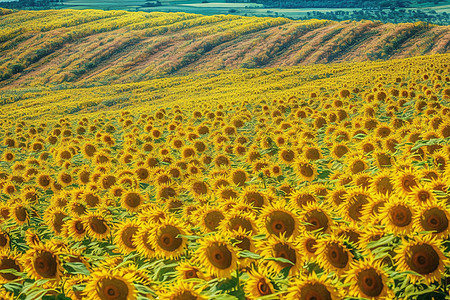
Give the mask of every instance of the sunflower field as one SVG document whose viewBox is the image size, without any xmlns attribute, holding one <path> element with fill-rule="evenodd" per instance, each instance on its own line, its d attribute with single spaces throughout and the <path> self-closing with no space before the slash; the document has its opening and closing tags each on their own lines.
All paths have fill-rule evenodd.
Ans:
<svg viewBox="0 0 450 300">
<path fill-rule="evenodd" d="M 159 299 L 263 299 L 335 300 L 340 299 L 449 299 L 450 206 L 450 56 L 446 54 L 393 61 L 261 71 L 243 70 L 206 75 L 167 78 L 141 83 L 92 88 L 16 90 L 2 91 L 0 122 L 0 267 L 1 299 L 104 299 L 108 300 Z"/>
</svg>

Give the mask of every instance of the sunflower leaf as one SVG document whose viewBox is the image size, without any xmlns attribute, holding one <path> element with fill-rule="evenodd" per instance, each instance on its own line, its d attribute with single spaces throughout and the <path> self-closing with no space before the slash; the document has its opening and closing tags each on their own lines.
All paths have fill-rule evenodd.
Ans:
<svg viewBox="0 0 450 300">
<path fill-rule="evenodd" d="M 64 264 L 64 266 L 65 270 L 69 272 L 71 274 L 81 274 L 89 276 L 90 274 L 90 272 L 83 263 L 79 262 L 68 262 Z"/>
<path fill-rule="evenodd" d="M 40 299 L 49 291 L 47 289 L 39 288 L 35 288 L 26 296 L 25 300 L 29 300 Z"/>
<path fill-rule="evenodd" d="M 265 260 L 273 261 L 278 262 L 292 264 L 290 265 L 295 265 L 294 263 L 287 259 L 280 257 L 275 257 L 277 258 L 271 257 L 269 258 L 265 258 Z"/>
<path fill-rule="evenodd" d="M 193 235 L 185 235 L 179 234 L 178 233 L 177 238 L 184 238 L 188 240 L 195 240 L 203 238 L 201 236 Z"/>
<path fill-rule="evenodd" d="M 247 250 L 244 250 L 239 252 L 239 257 L 241 258 L 245 258 L 260 259 L 263 257 L 257 254 Z"/>
<path fill-rule="evenodd" d="M 258 234 L 260 235 L 256 235 L 252 236 L 252 239 L 255 240 L 262 240 L 266 238 L 266 235 L 264 234 Z"/>
</svg>

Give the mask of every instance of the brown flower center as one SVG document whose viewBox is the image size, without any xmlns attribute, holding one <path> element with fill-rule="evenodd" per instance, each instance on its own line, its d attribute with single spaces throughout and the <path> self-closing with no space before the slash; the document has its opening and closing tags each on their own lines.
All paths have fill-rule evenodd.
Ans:
<svg viewBox="0 0 450 300">
<path fill-rule="evenodd" d="M 266 224 L 266 228 L 270 234 L 274 234 L 278 236 L 285 232 L 285 237 L 290 237 L 293 233 L 295 229 L 295 221 L 291 215 L 285 212 L 281 211 L 274 211 L 268 216 Z"/>
<path fill-rule="evenodd" d="M 438 269 L 440 261 L 439 255 L 434 249 L 433 247 L 427 244 L 420 245 L 415 245 L 410 247 L 408 253 L 406 260 L 407 265 L 415 272 L 424 275 L 429 274 L 433 272 Z"/>
<path fill-rule="evenodd" d="M 361 291 L 366 295 L 370 297 L 376 297 L 380 295 L 382 291 L 384 286 L 383 284 L 382 277 L 377 273 L 375 269 L 372 268 L 360 271 L 357 275 L 357 283 Z"/>
<path fill-rule="evenodd" d="M 166 251 L 172 252 L 177 250 L 182 244 L 182 238 L 177 237 L 180 233 L 179 229 L 174 226 L 170 225 L 167 225 L 163 228 L 162 228 L 157 240 L 159 246 Z"/>
<path fill-rule="evenodd" d="M 448 219 L 444 211 L 443 211 L 438 208 L 432 208 L 426 211 L 425 211 L 421 218 L 421 224 L 423 228 L 427 231 L 434 231 L 438 233 L 445 231 L 448 227 L 449 223 Z"/>
<path fill-rule="evenodd" d="M 232 254 L 230 250 L 224 245 L 220 245 L 219 243 L 214 243 L 208 247 L 207 250 L 207 256 L 210 263 L 214 266 L 218 268 L 223 270 L 229 268 L 232 264 Z"/>
<path fill-rule="evenodd" d="M 390 213 L 390 217 L 392 222 L 395 226 L 402 227 L 408 226 L 411 223 L 412 219 L 412 214 L 409 208 L 405 206 L 401 205 L 399 205 L 391 209 Z"/>
<path fill-rule="evenodd" d="M 104 278 L 97 284 L 99 288 L 97 290 L 99 294 L 99 298 L 103 300 L 126 300 L 128 295 L 129 291 L 127 284 L 121 280 L 114 278 L 108 279 L 110 278 Z"/>
<path fill-rule="evenodd" d="M 52 253 L 47 251 L 43 251 L 38 253 L 37 254 L 33 261 L 33 266 L 35 270 L 38 274 L 44 278 L 52 278 L 56 277 L 57 271 L 57 263 L 58 265 L 56 258 Z"/>
<path fill-rule="evenodd" d="M 308 284 L 301 288 L 300 295 L 300 300 L 331 300 L 332 298 L 330 293 L 324 285 L 319 283 L 310 283 L 312 284 Z"/>
<path fill-rule="evenodd" d="M 349 259 L 348 254 L 341 245 L 340 245 L 336 243 L 332 243 L 328 245 L 327 246 L 326 255 L 328 262 L 332 265 L 337 268 L 345 268 L 347 265 Z"/>
</svg>

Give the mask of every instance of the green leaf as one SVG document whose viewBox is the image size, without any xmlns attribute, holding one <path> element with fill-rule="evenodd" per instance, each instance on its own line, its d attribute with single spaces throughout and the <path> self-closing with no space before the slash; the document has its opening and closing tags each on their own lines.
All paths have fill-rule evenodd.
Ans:
<svg viewBox="0 0 450 300">
<path fill-rule="evenodd" d="M 179 234 L 178 233 L 177 238 L 184 238 L 188 240 L 195 240 L 203 238 L 201 236 L 193 235 L 185 235 Z"/>
<path fill-rule="evenodd" d="M 90 272 L 83 263 L 79 262 L 68 262 L 63 265 L 66 270 L 71 274 L 81 274 L 89 276 L 90 274 Z"/>
<path fill-rule="evenodd" d="M 260 255 L 247 250 L 244 250 L 239 252 L 239 257 L 242 258 L 260 259 L 263 257 L 261 256 Z"/>
<path fill-rule="evenodd" d="M 264 234 L 258 234 L 260 235 L 256 235 L 252 236 L 252 239 L 255 240 L 261 240 L 266 239 L 266 235 Z"/>
<path fill-rule="evenodd" d="M 236 297 L 231 295 L 225 294 L 217 294 L 219 295 L 214 295 L 214 298 L 212 299 L 221 300 L 238 300 L 240 299 Z"/>
<path fill-rule="evenodd" d="M 294 263 L 289 260 L 284 258 L 278 257 L 276 258 L 272 257 L 270 258 L 265 258 L 265 260 L 273 261 L 277 262 L 286 263 L 293 265 L 295 265 Z"/>
<path fill-rule="evenodd" d="M 41 299 L 45 294 L 49 292 L 49 290 L 41 288 L 34 288 L 36 289 L 32 289 L 32 291 L 26 296 L 25 300 L 30 300 Z"/>
<path fill-rule="evenodd" d="M 146 294 L 154 293 L 153 292 L 153 290 L 152 290 L 148 287 L 141 284 L 139 284 L 135 283 L 134 285 L 136 289 L 139 293 Z"/>
<path fill-rule="evenodd" d="M 392 242 L 396 239 L 396 237 L 392 235 L 387 235 L 389 236 L 385 236 L 376 241 L 370 242 L 369 242 L 367 246 L 370 250 L 371 249 L 384 245 L 387 245 Z"/>
</svg>

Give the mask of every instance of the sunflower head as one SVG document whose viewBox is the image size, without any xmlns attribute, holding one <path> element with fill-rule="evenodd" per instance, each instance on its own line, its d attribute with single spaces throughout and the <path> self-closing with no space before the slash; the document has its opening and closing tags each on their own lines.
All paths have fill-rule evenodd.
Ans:
<svg viewBox="0 0 450 300">
<path fill-rule="evenodd" d="M 430 203 L 428 205 L 418 206 L 418 210 L 414 217 L 414 225 L 415 231 L 420 232 L 427 231 L 431 231 L 433 236 L 435 236 L 438 238 L 446 238 L 450 233 L 450 229 L 449 225 L 450 219 L 450 214 L 447 209 L 445 204 L 438 202 Z"/>
<path fill-rule="evenodd" d="M 340 293 L 337 287 L 332 284 L 330 279 L 328 279 L 325 273 L 318 277 L 314 272 L 307 276 L 303 275 L 298 278 L 295 278 L 291 283 L 288 289 L 288 299 L 315 300 L 334 300 L 341 299 Z"/>
<path fill-rule="evenodd" d="M 277 299 L 275 294 L 273 298 L 268 296 L 275 293 L 276 289 L 272 283 L 271 279 L 275 274 L 271 272 L 261 264 L 258 265 L 258 271 L 255 267 L 248 272 L 249 277 L 245 284 L 244 290 L 247 297 L 252 300 L 257 299 L 264 296 L 266 300 L 267 299 Z"/>
<path fill-rule="evenodd" d="M 304 227 L 305 231 L 310 232 L 315 232 L 328 233 L 333 222 L 332 221 L 330 212 L 321 204 L 316 203 L 312 203 L 304 207 L 304 209 L 300 215 L 300 221 L 304 223 Z"/>
<path fill-rule="evenodd" d="M 333 235 L 331 236 L 324 236 L 318 239 L 317 244 L 317 261 L 320 266 L 325 270 L 329 272 L 333 271 L 339 275 L 343 274 L 343 273 L 349 269 L 350 265 L 353 260 L 353 256 L 352 254 L 344 242 L 347 239 Z"/>
<path fill-rule="evenodd" d="M 289 275 L 292 276 L 297 275 L 300 271 L 303 265 L 304 261 L 302 258 L 298 244 L 291 239 L 287 239 L 282 236 L 279 238 L 275 236 L 269 236 L 268 240 L 263 240 L 257 241 L 257 248 L 261 250 L 261 255 L 268 260 L 267 264 L 269 269 L 274 272 L 281 272 L 284 268 L 289 268 Z M 272 260 L 272 258 L 280 258 L 283 260 Z"/>
<path fill-rule="evenodd" d="M 200 246 L 195 253 L 196 261 L 210 274 L 222 278 L 226 278 L 230 277 L 232 272 L 237 268 L 237 257 L 236 250 L 230 243 L 229 239 L 219 234 L 214 234 L 203 238 L 200 242 Z"/>
<path fill-rule="evenodd" d="M 114 242 L 118 247 L 122 253 L 127 254 L 135 250 L 136 250 L 136 246 L 133 240 L 139 228 L 138 221 L 134 220 L 127 220 L 120 223 L 116 227 L 116 231 L 114 237 Z"/>
<path fill-rule="evenodd" d="M 394 196 L 389 198 L 389 199 L 380 210 L 380 220 L 383 225 L 386 226 L 386 230 L 395 234 L 407 234 L 411 232 L 413 228 L 413 218 L 415 217 L 416 211 L 415 207 L 405 198 L 401 198 L 397 196 Z"/>
<path fill-rule="evenodd" d="M 36 279 L 50 279 L 54 283 L 59 281 L 62 275 L 63 269 L 61 264 L 60 255 L 60 251 L 53 243 L 49 243 L 45 245 L 41 244 L 30 249 L 25 253 L 22 259 L 24 266 L 25 270 L 31 278 Z"/>
<path fill-rule="evenodd" d="M 283 235 L 287 238 L 291 237 L 295 238 L 298 236 L 300 228 L 299 219 L 292 207 L 288 206 L 281 202 L 273 202 L 270 206 L 266 206 L 262 211 L 258 219 L 260 220 L 260 227 L 266 234 L 279 236 Z"/>
<path fill-rule="evenodd" d="M 400 246 L 396 251 L 395 259 L 398 270 L 403 271 L 412 271 L 419 274 L 409 273 L 407 275 L 412 283 L 424 280 L 428 285 L 435 281 L 440 282 L 445 267 L 444 266 L 448 264 L 448 260 L 444 255 L 440 247 L 437 239 L 429 235 L 418 235 L 408 241 L 404 240 Z"/>
<path fill-rule="evenodd" d="M 110 270 L 104 269 L 102 268 L 91 273 L 90 278 L 92 279 L 87 282 L 83 294 L 88 299 L 95 299 L 110 300 L 114 299 L 119 300 L 132 300 L 136 299 L 136 290 L 133 284 L 133 273 L 127 273 L 121 270 L 114 269 Z"/>
<path fill-rule="evenodd" d="M 179 235 L 186 235 L 187 233 L 184 228 L 186 226 L 176 219 L 171 217 L 165 219 L 151 232 L 150 236 L 150 240 L 152 244 L 152 248 L 155 249 L 155 255 L 159 257 L 167 259 L 171 259 L 178 258 L 185 250 L 187 243 L 186 239 L 182 237 L 179 237 Z"/>
<path fill-rule="evenodd" d="M 357 297 L 367 298 L 371 300 L 380 299 L 392 299 L 394 295 L 392 291 L 388 287 L 390 283 L 386 271 L 381 266 L 380 262 L 373 259 L 373 257 L 369 256 L 363 260 L 355 261 L 351 266 L 345 277 L 345 282 L 350 284 L 349 294 L 352 296 Z"/>
</svg>

